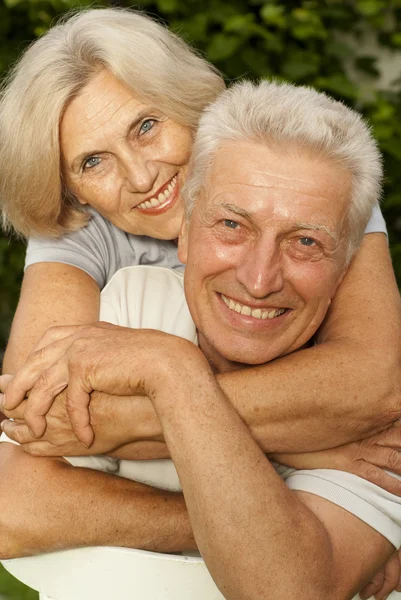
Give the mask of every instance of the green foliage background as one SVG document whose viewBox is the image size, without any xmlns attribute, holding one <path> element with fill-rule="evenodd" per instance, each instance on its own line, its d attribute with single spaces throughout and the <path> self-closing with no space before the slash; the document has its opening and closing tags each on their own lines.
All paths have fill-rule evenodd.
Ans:
<svg viewBox="0 0 401 600">
<path fill-rule="evenodd" d="M 389 229 L 391 249 L 397 278 L 401 281 L 401 0 L 306 0 L 300 1 L 256 0 L 141 0 L 139 6 L 149 13 L 162 19 L 209 58 L 231 80 L 243 77 L 276 77 L 324 90 L 362 111 L 370 120 L 384 155 L 386 172 L 385 193 L 383 206 Z M 85 0 L 2 0 L 0 7 L 0 76 L 31 40 L 44 33 L 59 15 L 70 9 L 94 4 Z M 0 236 L 0 349 L 4 348 L 12 315 L 17 301 L 22 269 L 24 252 L 23 243 Z M 376 41 L 380 49 L 398 53 L 400 57 L 400 77 L 378 92 L 379 71 L 377 67 L 376 50 L 368 47 L 361 56 L 360 47 L 367 35 Z M 122 0 L 119 5 L 127 6 L 139 4 Z M 102 0 L 97 4 L 112 5 L 113 1 Z"/>
<path fill-rule="evenodd" d="M 386 177 L 383 208 L 389 229 L 390 243 L 397 279 L 401 280 L 401 0 L 306 0 L 300 1 L 256 0 L 142 0 L 139 7 L 168 23 L 171 28 L 195 46 L 227 76 L 228 81 L 243 77 L 275 77 L 301 84 L 307 84 L 326 91 L 361 111 L 370 120 L 384 156 Z M 0 76 L 5 71 L 29 42 L 44 33 L 59 15 L 70 9 L 93 5 L 89 0 L 0 0 Z M 24 243 L 0 234 L 0 354 L 5 345 L 12 316 L 17 302 L 24 257 Z M 398 52 L 400 69 L 396 79 L 378 90 L 379 75 L 376 43 L 381 51 Z M 33 599 L 38 596 L 20 585 L 0 569 L 0 594 L 16 600 Z M 137 3 L 122 0 L 118 5 L 138 7 Z M 116 4 L 112 1 L 102 0 L 97 3 L 105 6 Z M 364 42 L 368 37 L 372 42 L 371 47 Z"/>
</svg>

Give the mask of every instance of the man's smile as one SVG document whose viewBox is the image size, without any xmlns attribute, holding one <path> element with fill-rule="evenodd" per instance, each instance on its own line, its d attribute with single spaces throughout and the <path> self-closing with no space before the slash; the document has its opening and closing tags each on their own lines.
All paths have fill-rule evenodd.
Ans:
<svg viewBox="0 0 401 600">
<path fill-rule="evenodd" d="M 252 308 L 250 305 L 242 304 L 222 294 L 220 294 L 221 297 L 226 306 L 231 310 L 246 316 L 250 316 L 256 319 L 262 320 L 275 318 L 283 314 L 287 309 L 285 308 Z"/>
</svg>

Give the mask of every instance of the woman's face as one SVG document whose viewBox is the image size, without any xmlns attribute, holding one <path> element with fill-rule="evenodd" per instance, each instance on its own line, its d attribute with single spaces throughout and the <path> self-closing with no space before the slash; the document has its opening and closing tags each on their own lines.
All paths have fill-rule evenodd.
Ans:
<svg viewBox="0 0 401 600">
<path fill-rule="evenodd" d="M 144 104 L 123 84 L 108 71 L 104 69 L 91 80 L 67 106 L 60 124 L 60 140 L 62 159 L 62 169 L 65 183 L 81 203 L 90 205 L 119 228 L 130 233 L 164 239 L 173 239 L 177 237 L 183 214 L 183 205 L 180 193 L 185 177 L 193 141 L 192 131 L 188 127 L 180 125 L 160 112 L 156 107 Z"/>
</svg>

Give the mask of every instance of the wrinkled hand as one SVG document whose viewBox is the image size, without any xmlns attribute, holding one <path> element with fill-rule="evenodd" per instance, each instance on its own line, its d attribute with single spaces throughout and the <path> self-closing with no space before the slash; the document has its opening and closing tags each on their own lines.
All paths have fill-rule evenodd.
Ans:
<svg viewBox="0 0 401 600">
<path fill-rule="evenodd" d="M 164 357 L 172 356 L 171 339 L 178 340 L 174 336 L 151 330 L 137 330 L 115 326 L 107 323 L 98 323 L 90 326 L 77 326 L 52 328 L 45 334 L 27 360 L 10 382 L 9 376 L 0 376 L 0 390 L 5 392 L 2 399 L 3 410 L 13 410 L 22 403 L 29 391 L 29 396 L 24 413 L 25 422 L 34 437 L 42 436 L 46 428 L 46 415 L 58 394 L 66 388 L 66 408 L 76 437 L 88 447 L 93 443 L 94 435 L 90 422 L 89 405 L 91 392 L 95 390 L 122 396 L 138 394 L 146 394 L 146 382 L 161 370 L 161 361 L 157 362 L 157 353 L 165 351 Z"/>
<path fill-rule="evenodd" d="M 401 481 L 386 473 L 384 469 L 401 475 L 401 421 L 396 421 L 391 427 L 368 438 L 332 449 L 324 451 L 298 454 L 276 454 L 269 457 L 280 463 L 299 469 L 335 469 L 355 474 L 379 486 L 391 493 L 401 496 Z"/>
<path fill-rule="evenodd" d="M 379 572 L 374 576 L 369 584 L 359 592 L 360 600 L 366 600 L 374 596 L 376 600 L 385 600 L 390 593 L 395 590 L 401 592 L 401 550 L 397 553 L 393 554 Z"/>
<path fill-rule="evenodd" d="M 67 395 L 65 391 L 56 397 L 54 402 L 46 416 L 46 430 L 41 438 L 34 438 L 24 420 L 24 415 L 27 405 L 26 399 L 14 410 L 6 411 L 6 416 L 14 421 L 7 420 L 2 423 L 1 427 L 8 437 L 21 445 L 24 451 L 36 456 L 77 456 L 93 454 L 110 454 L 122 445 L 132 441 L 126 438 L 124 427 L 118 427 L 121 423 L 120 419 L 116 418 L 118 411 L 117 403 L 123 408 L 122 419 L 124 419 L 126 407 L 122 407 L 122 403 L 130 402 L 132 398 L 118 397 L 102 397 L 99 401 L 95 399 L 90 406 L 90 415 L 95 434 L 95 441 L 89 449 L 78 440 L 73 430 L 66 406 Z M 139 402 L 144 398 L 138 398 Z"/>
</svg>

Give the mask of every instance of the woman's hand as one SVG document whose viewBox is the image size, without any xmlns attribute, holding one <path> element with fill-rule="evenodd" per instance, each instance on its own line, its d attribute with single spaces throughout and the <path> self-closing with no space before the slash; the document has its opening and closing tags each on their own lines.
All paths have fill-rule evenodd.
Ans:
<svg viewBox="0 0 401 600">
<path fill-rule="evenodd" d="M 0 377 L 0 389 L 4 392 L 2 406 L 4 410 L 13 410 L 22 403 L 29 391 L 29 396 L 24 413 L 24 419 L 34 437 L 42 436 L 46 428 L 45 416 L 58 394 L 66 388 L 66 409 L 71 421 L 73 431 L 79 440 L 88 447 L 93 443 L 94 434 L 90 422 L 89 409 L 90 395 L 93 390 L 121 396 L 146 395 L 149 382 L 168 374 L 169 362 L 175 358 L 175 365 L 180 365 L 180 359 L 176 352 L 180 346 L 184 346 L 182 356 L 188 356 L 188 347 L 193 345 L 187 341 L 161 332 L 150 330 L 137 330 L 115 326 L 107 323 L 98 323 L 90 326 L 66 327 L 54 328 L 42 338 L 38 346 L 12 379 L 7 376 Z"/>
<path fill-rule="evenodd" d="M 122 445 L 131 441 L 124 436 L 125 432 L 122 428 L 122 420 L 114 418 L 122 402 L 128 402 L 127 398 L 113 397 L 113 405 L 110 401 L 111 397 L 103 397 L 101 402 L 95 401 L 90 405 L 91 421 L 95 431 L 95 440 L 90 450 L 78 440 L 72 428 L 71 423 L 66 407 L 67 395 L 65 391 L 56 397 L 46 416 L 46 429 L 43 435 L 38 439 L 32 435 L 24 420 L 24 415 L 27 405 L 27 400 L 23 401 L 15 410 L 5 412 L 9 420 L 4 421 L 1 426 L 3 430 L 9 438 L 19 443 L 25 451 L 33 455 L 50 456 L 75 456 L 93 454 L 109 454 Z M 109 402 L 104 402 L 106 398 Z"/>
<path fill-rule="evenodd" d="M 8 418 L 1 427 L 8 437 L 21 445 L 24 451 L 36 456 L 71 456 L 101 454 L 112 454 L 119 457 L 122 447 L 128 448 L 123 453 L 129 452 L 129 458 L 134 459 L 150 458 L 144 452 L 144 442 L 148 452 L 150 444 L 153 454 L 156 448 L 160 455 L 162 438 L 160 424 L 152 418 L 154 411 L 148 398 L 143 396 L 126 397 L 112 396 L 97 392 L 93 392 L 91 402 L 89 406 L 91 424 L 95 435 L 94 442 L 89 450 L 78 440 L 74 433 L 66 407 L 66 390 L 58 395 L 46 416 L 46 429 L 42 437 L 37 438 L 32 435 L 24 420 L 24 415 L 27 404 L 26 399 L 17 408 L 11 411 L 6 411 Z M 167 452 L 163 449 L 163 459 Z"/>
<path fill-rule="evenodd" d="M 281 454 L 269 455 L 272 459 L 282 464 L 299 469 L 333 469 L 345 471 L 359 476 L 375 484 L 391 493 L 401 496 L 401 481 L 385 472 L 384 468 L 401 476 L 401 421 L 396 421 L 391 427 L 366 439 L 348 444 L 324 451 L 298 454 Z"/>
</svg>

